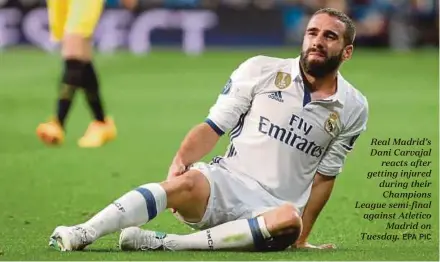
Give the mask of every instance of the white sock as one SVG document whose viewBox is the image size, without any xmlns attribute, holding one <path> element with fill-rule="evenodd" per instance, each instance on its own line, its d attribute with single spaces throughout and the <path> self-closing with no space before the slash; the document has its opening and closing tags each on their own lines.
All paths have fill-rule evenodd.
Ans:
<svg viewBox="0 0 440 262">
<path fill-rule="evenodd" d="M 243 219 L 229 222 L 212 228 L 188 235 L 175 235 L 171 234 L 166 236 L 164 243 L 165 248 L 176 251 L 181 250 L 221 250 L 244 249 L 248 249 L 258 245 L 260 243 L 266 238 L 270 238 L 270 234 L 268 231 L 263 217 L 257 217 L 259 218 L 247 219 Z"/>
<path fill-rule="evenodd" d="M 94 232 L 90 232 L 93 238 L 93 241 L 103 236 L 131 226 L 139 226 L 155 218 L 157 214 L 158 214 L 165 210 L 167 203 L 167 196 L 165 191 L 162 186 L 156 183 L 144 184 L 138 188 L 127 193 L 109 205 L 85 223 L 82 225 Z"/>
</svg>

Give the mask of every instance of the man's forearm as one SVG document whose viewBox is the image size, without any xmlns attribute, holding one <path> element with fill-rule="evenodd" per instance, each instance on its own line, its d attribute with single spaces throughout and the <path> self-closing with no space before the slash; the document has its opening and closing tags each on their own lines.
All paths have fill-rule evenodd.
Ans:
<svg viewBox="0 0 440 262">
<path fill-rule="evenodd" d="M 198 161 L 212 151 L 218 141 L 220 137 L 209 125 L 205 123 L 201 123 L 195 127 L 187 134 L 173 160 L 181 163 L 186 166 L 188 166 Z"/>
<path fill-rule="evenodd" d="M 307 238 L 308 238 L 313 226 L 322 210 L 330 197 L 334 183 L 334 177 L 327 177 L 320 174 L 316 174 L 314 183 L 313 184 L 311 192 L 310 197 L 304 210 L 302 215 L 303 229 L 301 235 L 297 241 L 301 243 L 307 242 Z"/>
</svg>

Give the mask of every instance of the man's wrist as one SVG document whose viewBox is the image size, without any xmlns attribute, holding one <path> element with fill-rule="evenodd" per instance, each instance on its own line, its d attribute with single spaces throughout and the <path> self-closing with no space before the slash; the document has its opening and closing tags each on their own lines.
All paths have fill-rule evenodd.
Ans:
<svg viewBox="0 0 440 262">
<path fill-rule="evenodd" d="M 179 153 L 177 153 L 173 159 L 173 163 L 176 164 L 184 164 L 183 161 L 182 155 Z"/>
<path fill-rule="evenodd" d="M 189 161 L 185 161 L 183 156 L 179 154 L 176 154 L 176 155 L 173 160 L 173 164 L 178 166 L 182 166 L 185 167 L 185 171 L 192 163 L 187 162 Z"/>
</svg>

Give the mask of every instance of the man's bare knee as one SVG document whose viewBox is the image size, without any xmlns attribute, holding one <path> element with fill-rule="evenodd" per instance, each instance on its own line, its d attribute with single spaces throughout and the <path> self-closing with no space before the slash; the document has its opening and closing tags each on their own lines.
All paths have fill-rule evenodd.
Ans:
<svg viewBox="0 0 440 262">
<path fill-rule="evenodd" d="M 194 191 L 198 186 L 199 188 L 199 183 L 203 182 L 204 178 L 203 173 L 202 175 L 199 171 L 193 170 L 191 170 L 171 180 L 168 180 L 161 183 L 164 188 L 166 189 L 167 193 L 172 194 L 177 193 L 181 194 L 182 193 L 190 193 Z"/>
<path fill-rule="evenodd" d="M 64 59 L 74 59 L 82 61 L 90 61 L 92 58 L 92 49 L 91 40 L 80 35 L 76 34 L 66 34 L 63 39 L 62 48 L 61 52 Z"/>
<path fill-rule="evenodd" d="M 189 222 L 196 222 L 200 221 L 206 211 L 206 207 L 210 194 L 210 185 L 207 179 L 200 171 L 194 170 L 190 170 L 184 174 L 169 181 L 165 181 L 161 184 L 167 193 L 167 208 L 175 208 L 183 218 Z"/>
<path fill-rule="evenodd" d="M 302 229 L 302 222 L 301 218 L 299 214 L 299 210 L 294 206 L 290 204 L 286 204 L 279 207 L 262 215 L 265 219 L 267 229 L 272 236 L 281 235 L 283 234 L 295 232 Z"/>
</svg>

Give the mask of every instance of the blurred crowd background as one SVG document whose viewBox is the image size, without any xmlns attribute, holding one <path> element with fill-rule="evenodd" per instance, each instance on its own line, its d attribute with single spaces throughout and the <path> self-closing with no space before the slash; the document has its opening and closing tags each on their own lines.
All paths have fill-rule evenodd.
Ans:
<svg viewBox="0 0 440 262">
<path fill-rule="evenodd" d="M 429 46 L 437 47 L 439 38 L 438 0 L 432 0 L 143 0 L 133 1 L 134 5 L 128 10 L 123 8 L 119 0 L 107 0 L 107 7 L 96 35 L 97 46 L 103 51 L 112 51 L 119 48 L 128 48 L 134 52 L 142 53 L 150 51 L 151 46 L 181 45 L 185 51 L 197 53 L 203 51 L 208 46 L 296 46 L 300 44 L 306 23 L 313 12 L 322 7 L 333 7 L 344 11 L 355 20 L 357 28 L 357 45 L 361 46 L 390 48 L 396 50 L 410 50 L 414 48 Z M 51 49 L 51 45 L 47 40 L 47 20 L 44 9 L 45 0 L 0 0 L 0 47 L 22 44 L 33 44 L 45 49 Z"/>
</svg>

